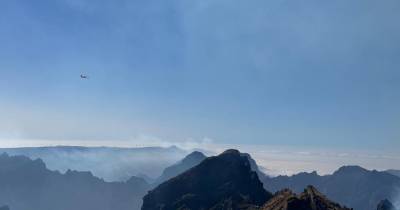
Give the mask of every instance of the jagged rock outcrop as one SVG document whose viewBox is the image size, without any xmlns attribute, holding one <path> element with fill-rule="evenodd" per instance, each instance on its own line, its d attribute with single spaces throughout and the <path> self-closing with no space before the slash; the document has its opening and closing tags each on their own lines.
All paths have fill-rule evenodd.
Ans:
<svg viewBox="0 0 400 210">
<path fill-rule="evenodd" d="M 143 203 L 142 210 L 167 210 L 188 209 L 192 210 L 209 209 L 247 209 L 263 205 L 272 195 L 264 189 L 262 184 L 259 180 L 257 174 L 251 168 L 248 158 L 236 150 L 228 150 L 217 156 L 207 158 L 198 165 L 179 175 L 161 184 L 156 188 L 148 193 L 143 199 Z"/>
<path fill-rule="evenodd" d="M 350 210 L 349 208 L 343 207 L 336 203 L 329 200 L 322 194 L 312 186 L 308 186 L 301 194 L 297 195 L 290 190 L 289 189 L 285 189 L 276 193 L 273 198 L 268 201 L 260 210 Z"/>
<path fill-rule="evenodd" d="M 380 201 L 377 207 L 377 210 L 396 210 L 396 208 L 394 206 L 389 200 L 385 199 L 381 201 Z"/>
</svg>

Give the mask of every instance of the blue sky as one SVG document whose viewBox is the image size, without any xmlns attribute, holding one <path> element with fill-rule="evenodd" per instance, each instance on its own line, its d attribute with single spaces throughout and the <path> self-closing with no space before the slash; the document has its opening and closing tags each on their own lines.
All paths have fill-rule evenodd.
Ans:
<svg viewBox="0 0 400 210">
<path fill-rule="evenodd" d="M 221 144 L 275 145 L 291 147 L 369 149 L 400 151 L 400 23 L 400 1 L 351 0 L 320 1 L 260 0 L 244 1 L 212 0 L 173 0 L 169 1 L 153 0 L 140 1 L 117 0 L 113 1 L 99 0 L 2 0 L 0 4 L 0 130 L 0 140 L 12 139 L 20 141 L 20 146 L 25 141 L 45 140 L 51 142 L 89 142 L 132 141 L 139 136 L 149 136 L 172 142 L 208 139 Z M 78 78 L 81 72 L 90 75 L 89 81 Z"/>
</svg>

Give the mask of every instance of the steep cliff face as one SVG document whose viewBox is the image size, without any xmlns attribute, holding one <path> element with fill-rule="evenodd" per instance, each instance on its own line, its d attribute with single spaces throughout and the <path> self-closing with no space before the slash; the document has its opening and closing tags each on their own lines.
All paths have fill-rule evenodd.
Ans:
<svg viewBox="0 0 400 210">
<path fill-rule="evenodd" d="M 256 172 L 252 171 L 248 158 L 236 150 L 228 150 L 223 153 L 214 157 L 209 157 L 196 166 L 178 176 L 163 183 L 146 195 L 143 200 L 142 210 L 167 210 L 188 209 L 192 210 L 209 209 L 244 209 L 255 208 L 264 204 L 272 196 L 269 192 L 265 191 L 262 184 L 259 180 Z"/>
</svg>

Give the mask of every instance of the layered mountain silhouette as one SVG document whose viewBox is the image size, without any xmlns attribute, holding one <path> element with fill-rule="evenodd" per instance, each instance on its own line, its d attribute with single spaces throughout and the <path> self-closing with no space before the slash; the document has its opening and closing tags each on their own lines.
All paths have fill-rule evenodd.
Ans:
<svg viewBox="0 0 400 210">
<path fill-rule="evenodd" d="M 207 158 L 203 153 L 196 151 L 194 151 L 188 155 L 183 159 L 177 163 L 164 169 L 164 170 L 161 176 L 156 180 L 155 184 L 157 185 L 184 172 L 189 169 L 197 165 L 205 159 Z"/>
<path fill-rule="evenodd" d="M 374 210 L 379 202 L 386 198 L 394 199 L 393 197 L 396 193 L 395 191 L 400 188 L 400 178 L 393 175 L 398 171 L 394 170 L 389 170 L 384 172 L 380 172 L 375 170 L 371 171 L 358 166 L 344 166 L 340 168 L 331 175 L 320 176 L 316 172 L 308 173 L 304 172 L 291 176 L 287 176 L 269 177 L 259 170 L 256 163 L 249 154 L 244 153 L 240 153 L 240 155 L 247 158 L 252 170 L 258 174 L 259 179 L 263 182 L 266 189 L 275 192 L 285 188 L 291 189 L 297 193 L 301 193 L 308 185 L 312 185 L 319 189 L 330 198 L 347 206 L 349 206 L 357 210 Z M 186 168 L 190 168 L 202 161 L 194 161 Z M 173 177 L 173 173 L 168 177 Z"/>
<path fill-rule="evenodd" d="M 385 172 L 380 172 L 375 170 L 371 171 L 365 169 L 358 166 L 345 166 L 340 168 L 331 175 L 320 176 L 316 172 L 308 173 L 301 173 L 291 176 L 280 176 L 272 178 L 267 177 L 262 180 L 267 189 L 271 191 L 279 191 L 280 189 L 287 188 L 294 190 L 296 192 L 300 192 L 308 185 L 312 185 L 314 186 L 330 198 L 347 206 L 349 206 L 357 210 L 374 210 L 380 201 L 387 198 L 392 199 L 395 194 L 396 189 L 400 189 L 400 178 Z"/>
<path fill-rule="evenodd" d="M 275 194 L 273 198 L 268 201 L 260 210 L 329 210 L 351 210 L 349 209 L 329 200 L 322 194 L 316 189 L 312 186 L 308 186 L 301 194 L 297 195 L 290 190 L 286 189 L 280 191 Z"/>
<path fill-rule="evenodd" d="M 92 147 L 70 146 L 56 146 L 52 147 L 32 147 L 10 148 L 0 148 L 0 154 L 5 153 L 12 155 L 22 155 L 34 159 L 40 158 L 45 162 L 48 169 L 53 170 L 57 170 L 64 173 L 69 169 L 80 171 L 90 171 L 96 176 L 104 179 L 107 181 L 127 181 L 132 175 L 141 174 L 153 178 L 158 177 L 162 172 L 162 170 L 180 160 L 186 156 L 188 152 L 174 146 L 168 147 L 152 147 L 130 148 L 106 147 Z"/>
<path fill-rule="evenodd" d="M 142 198 L 149 188 L 149 186 L 142 178 L 133 177 L 125 182 L 107 182 L 94 176 L 89 172 L 80 172 L 68 170 L 65 174 L 55 171 L 51 171 L 47 169 L 44 163 L 41 159 L 32 160 L 23 156 L 10 156 L 3 153 L 0 157 L 0 204 L 7 204 L 13 210 L 25 210 L 29 209 L 46 210 L 86 210 L 90 209 L 103 210 L 131 210 L 140 209 Z"/>
<path fill-rule="evenodd" d="M 10 208 L 6 205 L 4 206 L 0 206 L 0 210 L 10 210 Z"/>
<path fill-rule="evenodd" d="M 179 175 L 161 184 L 157 187 L 149 192 L 143 199 L 143 203 L 142 210 L 157 210 L 161 209 L 166 210 L 188 209 L 192 210 L 209 209 L 246 209 L 255 208 L 264 204 L 272 195 L 263 188 L 263 185 L 258 178 L 257 173 L 252 170 L 247 157 L 242 155 L 236 150 L 228 150 L 217 156 L 207 158 L 198 165 Z"/>
<path fill-rule="evenodd" d="M 379 203 L 377 207 L 377 210 L 396 210 L 396 208 L 394 206 L 389 200 L 385 199 L 380 202 Z"/>
<path fill-rule="evenodd" d="M 149 192 L 144 198 L 142 210 L 223 210 L 227 209 L 236 210 L 351 210 L 331 201 L 312 186 L 307 186 L 303 192 L 297 195 L 288 189 L 282 190 L 273 195 L 264 189 L 262 184 L 259 179 L 257 174 L 251 166 L 251 159 L 248 154 L 243 154 L 236 150 L 228 150 L 217 156 L 207 158 L 198 165 L 179 175 L 168 180 Z"/>
<path fill-rule="evenodd" d="M 400 179 L 396 174 L 397 170 L 390 170 L 383 172 L 365 169 L 358 166 L 343 166 L 330 175 L 319 176 L 316 172 L 308 173 L 301 173 L 291 176 L 268 177 L 258 169 L 257 165 L 250 155 L 236 150 L 228 150 L 220 155 L 208 158 L 200 152 L 193 152 L 177 163 L 165 169 L 156 182 L 162 183 L 152 191 L 148 191 L 156 185 L 149 185 L 142 177 L 132 177 L 126 181 L 114 182 L 108 182 L 95 176 L 90 172 L 80 172 L 72 170 L 61 172 L 49 170 L 41 159 L 33 160 L 24 156 L 10 156 L 6 154 L 0 155 L 0 210 L 5 210 L 9 207 L 13 210 L 38 209 L 43 210 L 85 210 L 89 209 L 104 210 L 135 210 L 139 209 L 143 202 L 142 210 L 161 209 L 236 209 L 257 210 L 262 209 L 281 210 L 290 209 L 325 210 L 340 210 L 347 209 L 334 202 L 340 203 L 358 210 L 395 210 L 387 199 L 395 201 L 396 190 L 400 189 Z M 76 154 L 78 148 L 61 148 L 70 151 L 69 158 Z M 271 200 L 272 194 L 267 191 L 277 192 Z M 86 154 L 86 148 L 79 148 Z M 140 175 L 151 180 L 146 174 Z M 328 200 L 323 194 L 330 198 L 335 202 Z M 292 190 L 281 190 L 287 188 Z"/>
</svg>

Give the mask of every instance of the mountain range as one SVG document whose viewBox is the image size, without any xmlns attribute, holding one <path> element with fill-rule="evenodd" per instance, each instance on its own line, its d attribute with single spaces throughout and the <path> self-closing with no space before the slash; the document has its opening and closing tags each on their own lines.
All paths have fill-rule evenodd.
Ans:
<svg viewBox="0 0 400 210">
<path fill-rule="evenodd" d="M 340 168 L 331 175 L 320 176 L 316 172 L 308 173 L 304 172 L 290 176 L 283 176 L 271 177 L 266 175 L 259 170 L 255 160 L 248 154 L 244 153 L 239 153 L 248 159 L 252 170 L 256 172 L 259 178 L 263 183 L 266 190 L 276 192 L 282 189 L 288 188 L 297 193 L 301 193 L 306 188 L 310 185 L 314 186 L 330 198 L 347 206 L 349 206 L 357 210 L 375 210 L 377 205 L 380 201 L 385 199 L 396 200 L 396 196 L 400 187 L 400 178 L 392 175 L 399 171 L 394 170 L 384 171 L 368 170 L 358 166 L 344 166 Z M 176 176 L 186 170 L 195 166 L 200 163 L 205 156 L 201 154 L 197 151 L 195 156 L 200 157 L 194 161 L 183 160 L 165 170 L 163 174 L 169 174 L 168 178 Z M 171 170 L 179 167 L 182 170 Z M 168 180 L 163 178 L 163 181 Z M 196 158 L 189 158 L 192 160 Z"/>
<path fill-rule="evenodd" d="M 300 192 L 308 185 L 312 185 L 332 199 L 356 210 L 374 210 L 379 202 L 384 199 L 395 200 L 395 196 L 400 188 L 400 178 L 391 174 L 374 170 L 371 171 L 358 166 L 343 166 L 330 175 L 320 176 L 316 172 L 308 173 L 301 173 L 291 176 L 265 177 L 262 181 L 267 189 L 273 191 L 277 191 L 284 188 L 288 188 L 293 190 L 296 192 Z"/>
<path fill-rule="evenodd" d="M 86 171 L 90 171 L 96 176 L 104 179 L 107 181 L 126 181 L 133 175 L 139 175 L 149 181 L 159 176 L 165 168 L 177 162 L 186 156 L 188 152 L 177 147 L 173 146 L 165 148 L 161 147 L 124 148 L 112 147 L 92 147 L 70 146 L 56 146 L 52 147 L 32 147 L 10 148 L 0 148 L 0 153 L 6 153 L 10 155 L 23 155 L 33 159 L 41 158 L 50 170 L 57 170 L 64 173 L 68 170 Z"/>
<path fill-rule="evenodd" d="M 298 195 L 287 189 L 278 192 L 274 195 L 264 189 L 263 185 L 259 179 L 257 174 L 251 167 L 250 159 L 247 154 L 242 154 L 236 150 L 228 150 L 217 156 L 207 158 L 198 165 L 193 167 L 187 171 L 163 183 L 151 191 L 144 197 L 143 202 L 142 210 L 226 210 L 230 209 L 235 210 L 351 210 L 329 200 L 312 186 L 308 186 L 302 193 Z"/>
<path fill-rule="evenodd" d="M 243 153 L 239 154 L 247 158 L 252 170 L 256 172 L 259 178 L 263 183 L 265 189 L 272 192 L 276 192 L 286 188 L 290 189 L 297 193 L 301 193 L 306 188 L 310 185 L 314 186 L 330 198 L 345 205 L 353 208 L 356 210 L 375 210 L 378 203 L 382 200 L 386 199 L 395 200 L 400 188 L 400 177 L 392 175 L 399 171 L 393 170 L 384 171 L 368 170 L 358 166 L 344 166 L 340 168 L 331 175 L 320 176 L 316 172 L 308 173 L 304 172 L 290 176 L 283 176 L 271 177 L 260 171 L 255 160 L 249 154 Z M 196 161 L 181 161 L 171 168 L 189 169 L 200 163 L 205 156 L 196 152 L 197 156 L 202 156 Z M 170 178 L 176 176 L 185 170 L 179 170 L 179 173 L 170 173 L 175 170 L 169 169 Z M 189 164 L 182 164 L 184 163 L 191 163 Z"/>
<path fill-rule="evenodd" d="M 149 184 L 140 178 L 132 177 L 127 181 L 123 182 L 107 182 L 94 176 L 89 172 L 81 172 L 68 170 L 64 173 L 47 169 L 43 161 L 40 159 L 33 160 L 24 156 L 10 156 L 3 153 L 0 157 L 0 204 L 7 204 L 13 210 L 72 210 L 86 210 L 90 209 L 103 210 L 131 210 L 140 209 L 142 198 L 149 188 Z"/>
<path fill-rule="evenodd" d="M 382 203 L 381 208 L 389 206 L 385 200 L 397 201 L 396 194 L 400 188 L 400 178 L 392 174 L 394 170 L 384 172 L 364 169 L 358 166 L 343 166 L 330 175 L 319 176 L 316 172 L 308 173 L 301 173 L 290 176 L 269 177 L 259 170 L 257 165 L 250 155 L 236 150 L 229 150 L 217 156 L 207 157 L 200 152 L 194 152 L 165 168 L 151 184 L 143 179 L 154 180 L 142 173 L 141 177 L 132 176 L 126 181 L 107 181 L 94 175 L 90 172 L 77 171 L 68 169 L 64 172 L 55 171 L 47 168 L 44 161 L 40 159 L 33 159 L 23 156 L 0 155 L 0 206 L 6 210 L 8 205 L 12 210 L 36 209 L 45 210 L 67 210 L 71 209 L 80 210 L 94 209 L 105 210 L 122 210 L 126 209 L 137 210 L 142 206 L 142 197 L 145 202 L 144 209 L 153 209 L 165 205 L 163 209 L 185 208 L 189 205 L 196 209 L 196 204 L 208 209 L 223 209 L 228 206 L 234 208 L 277 210 L 268 205 L 274 191 L 275 200 L 279 198 L 283 206 L 289 210 L 292 203 L 305 203 L 303 198 L 319 196 L 324 201 L 324 205 L 332 206 L 331 210 L 345 207 L 333 207 L 335 202 L 359 210 L 375 210 L 378 203 Z M 77 148 L 65 148 L 72 149 L 72 154 L 76 154 Z M 311 209 L 315 210 L 314 203 Z"/>
</svg>

